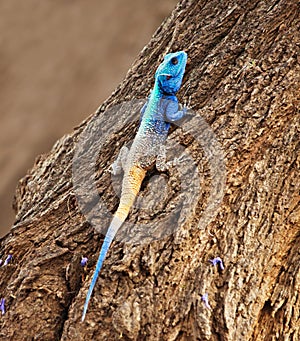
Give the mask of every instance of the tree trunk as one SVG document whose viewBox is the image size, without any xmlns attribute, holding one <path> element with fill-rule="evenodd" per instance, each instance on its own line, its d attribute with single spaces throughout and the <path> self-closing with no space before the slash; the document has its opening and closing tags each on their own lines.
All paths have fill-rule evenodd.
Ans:
<svg viewBox="0 0 300 341">
<path fill-rule="evenodd" d="M 99 110 L 68 135 L 57 142 L 49 154 L 39 157 L 34 166 L 19 183 L 15 199 L 16 221 L 10 233 L 1 240 L 1 259 L 13 254 L 12 262 L 1 267 L 1 297 L 5 298 L 6 313 L 2 316 L 0 336 L 4 340 L 297 340 L 300 336 L 299 308 L 300 262 L 300 172 L 300 116 L 299 105 L 300 75 L 299 58 L 300 6 L 298 0 L 232 1 L 228 0 L 196 1 L 183 0 L 157 31 L 148 45 L 141 53 L 123 82 Z M 169 138 L 169 158 L 177 157 L 183 162 L 162 175 L 154 169 L 148 173 L 134 208 L 110 249 L 93 294 L 85 322 L 80 322 L 84 301 L 105 232 L 119 201 L 116 192 L 120 179 L 112 178 L 107 171 L 117 155 L 122 145 L 132 140 L 138 126 L 137 113 L 141 101 L 118 104 L 138 98 L 146 98 L 153 84 L 154 73 L 165 52 L 184 50 L 188 53 L 189 61 L 181 90 L 178 95 L 181 102 L 190 98 L 190 117 L 171 131 Z M 224 261 L 224 270 L 209 261 L 218 256 Z M 86 268 L 79 265 L 82 255 L 89 258 Z"/>
</svg>

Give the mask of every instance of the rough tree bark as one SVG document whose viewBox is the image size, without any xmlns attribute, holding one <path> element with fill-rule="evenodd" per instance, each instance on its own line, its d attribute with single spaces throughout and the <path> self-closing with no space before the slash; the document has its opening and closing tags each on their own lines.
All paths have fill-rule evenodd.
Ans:
<svg viewBox="0 0 300 341">
<path fill-rule="evenodd" d="M 8 340 L 298 340 L 300 335 L 299 309 L 300 263 L 300 195 L 299 152 L 300 122 L 299 101 L 300 78 L 299 55 L 300 10 L 298 0 L 187 1 L 183 0 L 157 31 L 150 42 L 141 53 L 123 82 L 99 110 L 68 135 L 59 140 L 48 154 L 39 157 L 34 166 L 18 185 L 15 199 L 16 221 L 10 233 L 1 240 L 1 258 L 13 253 L 13 262 L 1 268 L 1 296 L 6 298 L 6 314 L 1 317 L 1 339 Z M 79 206 L 72 182 L 72 166 L 76 145 L 83 130 L 96 117 L 104 128 L 112 126 L 114 118 L 105 116 L 105 110 L 122 101 L 146 97 L 153 83 L 154 72 L 164 53 L 184 49 L 190 57 L 180 97 L 190 98 L 196 117 L 189 119 L 193 128 L 202 116 L 216 135 L 224 153 L 227 176 L 223 199 L 217 213 L 208 226 L 197 227 L 206 206 L 212 181 L 209 157 L 189 129 L 174 128 L 169 139 L 180 142 L 197 162 L 201 191 L 192 213 L 170 234 L 151 242 L 138 244 L 125 243 L 119 239 L 114 242 L 107 257 L 90 304 L 86 322 L 80 323 L 84 300 L 103 237 L 87 220 Z M 127 221 L 134 223 L 142 220 L 146 228 L 139 229 L 139 224 L 132 224 L 132 235 L 157 233 L 172 226 L 172 202 L 180 201 L 180 179 L 175 169 L 164 175 L 166 190 L 161 200 L 150 187 L 157 183 L 150 178 L 159 174 L 154 171 L 147 176 L 141 192 L 151 207 L 146 210 L 133 209 Z M 118 133 L 111 134 L 101 150 L 95 167 L 98 190 L 112 213 L 119 201 L 111 184 L 111 178 L 106 171 L 116 156 L 122 144 L 132 139 L 137 127 L 137 123 L 125 125 Z M 208 260 L 221 256 L 225 265 L 224 271 L 212 266 Z M 79 264 L 82 255 L 89 257 L 88 268 L 84 270 Z M 208 294 L 210 310 L 201 299 L 204 293 Z M 110 219 L 103 217 L 101 224 L 106 228 Z"/>
</svg>

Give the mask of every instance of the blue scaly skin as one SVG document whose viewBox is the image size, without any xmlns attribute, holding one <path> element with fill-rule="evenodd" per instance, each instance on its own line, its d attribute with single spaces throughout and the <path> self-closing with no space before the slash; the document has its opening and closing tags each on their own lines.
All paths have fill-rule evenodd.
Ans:
<svg viewBox="0 0 300 341">
<path fill-rule="evenodd" d="M 141 123 L 130 150 L 125 147 L 122 148 L 117 159 L 112 166 L 112 172 L 117 175 L 123 168 L 124 174 L 120 202 L 117 210 L 111 222 L 104 240 L 89 289 L 87 294 L 82 317 L 82 321 L 84 321 L 90 299 L 98 276 L 111 243 L 118 230 L 126 219 L 138 193 L 146 173 L 155 163 L 158 170 L 161 171 L 166 169 L 164 148 L 170 126 L 170 122 L 174 122 L 181 119 L 185 114 L 187 109 L 179 110 L 179 106 L 176 94 L 180 88 L 187 60 L 187 54 L 183 51 L 167 54 L 155 73 L 155 83 L 147 102 L 141 110 Z"/>
</svg>

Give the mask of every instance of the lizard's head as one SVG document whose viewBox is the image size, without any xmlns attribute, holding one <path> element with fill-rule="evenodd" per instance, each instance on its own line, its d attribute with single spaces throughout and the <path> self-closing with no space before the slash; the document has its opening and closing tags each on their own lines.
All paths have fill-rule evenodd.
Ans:
<svg viewBox="0 0 300 341">
<path fill-rule="evenodd" d="M 166 94 L 176 94 L 180 87 L 184 73 L 187 60 L 187 54 L 183 51 L 178 51 L 180 52 L 170 53 L 165 56 L 163 62 L 159 66 L 155 74 L 155 79 L 158 83 L 158 85 L 161 91 Z"/>
</svg>

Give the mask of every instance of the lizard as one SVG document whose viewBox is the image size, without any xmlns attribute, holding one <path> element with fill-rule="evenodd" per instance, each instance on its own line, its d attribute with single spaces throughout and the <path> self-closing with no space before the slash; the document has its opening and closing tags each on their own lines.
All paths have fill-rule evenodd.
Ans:
<svg viewBox="0 0 300 341">
<path fill-rule="evenodd" d="M 163 61 L 158 67 L 155 73 L 154 85 L 146 103 L 141 110 L 141 115 L 140 124 L 137 132 L 129 151 L 126 145 L 122 147 L 116 160 L 112 165 L 112 173 L 115 175 L 124 171 L 121 194 L 119 205 L 113 217 L 104 239 L 97 262 L 96 266 L 88 291 L 84 305 L 82 317 L 82 322 L 84 321 L 92 293 L 105 258 L 109 248 L 117 232 L 126 219 L 139 191 L 143 180 L 148 170 L 155 164 L 158 171 L 162 171 L 166 170 L 168 166 L 166 162 L 165 143 L 171 123 L 182 119 L 185 115 L 187 111 L 187 107 L 180 108 L 176 94 L 180 89 L 187 61 L 187 54 L 183 51 L 166 54 Z"/>
</svg>

